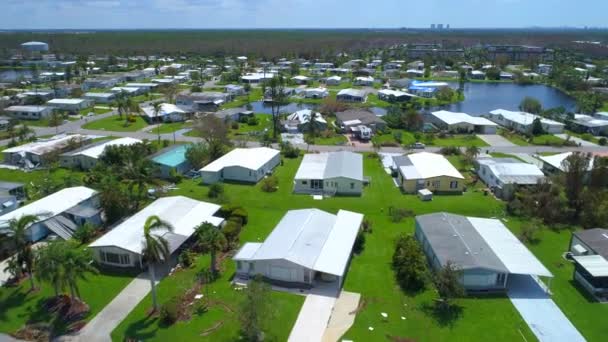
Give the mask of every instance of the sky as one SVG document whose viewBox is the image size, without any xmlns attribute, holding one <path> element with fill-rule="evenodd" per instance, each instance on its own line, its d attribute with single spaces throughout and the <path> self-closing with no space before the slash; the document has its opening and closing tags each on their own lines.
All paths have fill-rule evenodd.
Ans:
<svg viewBox="0 0 608 342">
<path fill-rule="evenodd" d="M 607 27 L 608 0 L 297 0 L 1 0 L 0 29 L 79 29 L 196 28 L 374 28 L 429 27 L 431 23 L 449 24 L 454 28 L 504 28 L 537 26 L 546 27 L 578 26 Z"/>
</svg>

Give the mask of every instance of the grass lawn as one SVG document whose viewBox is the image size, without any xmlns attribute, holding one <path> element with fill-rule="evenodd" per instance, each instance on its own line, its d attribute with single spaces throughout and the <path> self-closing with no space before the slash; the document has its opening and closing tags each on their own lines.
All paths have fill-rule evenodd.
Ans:
<svg viewBox="0 0 608 342">
<path fill-rule="evenodd" d="M 163 96 L 162 94 L 154 93 L 149 94 L 151 95 L 144 94 L 132 97 L 132 101 L 138 103 L 155 100 L 156 99 L 162 98 Z"/>
<path fill-rule="evenodd" d="M 366 188 L 362 197 L 339 197 L 317 201 L 310 196 L 292 194 L 292 181 L 301 159 L 284 159 L 284 166 L 279 166 L 275 172 L 279 179 L 279 190 L 274 193 L 263 193 L 259 186 L 225 184 L 226 195 L 232 203 L 243 205 L 249 211 L 249 223 L 242 232 L 241 242 L 254 241 L 263 241 L 287 210 L 314 207 L 334 213 L 341 209 L 363 212 L 373 225 L 373 233 L 368 235 L 364 252 L 352 260 L 344 289 L 361 293 L 367 304 L 358 314 L 354 325 L 344 337 L 358 341 L 386 341 L 386 335 L 410 337 L 420 340 L 447 340 L 457 335 L 464 339 L 513 341 L 521 339 L 520 330 L 529 341 L 533 341 L 534 337 L 507 298 L 503 296 L 490 298 L 467 298 L 456 301 L 463 308 L 459 319 L 450 321 L 434 315 L 429 309 L 437 295 L 431 290 L 418 294 L 404 294 L 396 285 L 390 263 L 394 238 L 401 233 L 413 233 L 414 226 L 412 217 L 396 224 L 391 222 L 387 213 L 390 206 L 408 208 L 419 214 L 441 211 L 448 211 L 461 214 L 486 217 L 503 216 L 504 204 L 490 199 L 477 190 L 472 190 L 461 196 L 437 196 L 430 202 L 422 202 L 412 195 L 403 195 L 393 184 L 376 159 L 364 158 L 365 175 L 371 177 L 371 185 Z M 163 340 L 175 336 L 181 341 L 213 324 L 211 315 L 194 318 L 192 322 L 178 325 L 179 329 L 173 327 L 165 330 L 150 320 L 146 320 L 145 311 L 149 306 L 149 300 L 146 305 L 140 306 L 114 331 L 113 340 L 120 340 L 130 325 L 135 332 L 141 326 L 146 326 L 140 336 L 155 340 Z M 188 180 L 179 184 L 173 193 L 207 201 L 208 187 L 199 185 L 193 181 Z M 179 273 L 174 280 L 170 278 L 162 282 L 160 292 L 165 300 L 171 295 L 164 291 L 177 291 L 191 280 L 192 275 L 186 280 L 181 280 Z M 224 277 L 213 285 L 217 295 L 229 294 L 224 300 L 229 301 L 235 292 L 227 290 L 227 278 L 232 274 L 234 265 L 229 262 Z M 234 337 L 234 332 L 224 336 L 223 327 L 216 333 L 206 337 L 210 340 L 226 340 L 225 336 Z M 278 324 L 287 332 L 291 329 L 292 319 Z M 388 323 L 381 323 L 380 312 L 387 312 L 390 318 Z M 402 315 L 408 318 L 403 321 L 395 319 Z M 368 326 L 374 326 L 374 333 L 368 330 Z M 291 316 L 292 311 L 287 311 L 285 315 Z"/>
<path fill-rule="evenodd" d="M 595 144 L 599 144 L 599 139 L 588 133 L 585 133 L 583 134 L 567 130 L 566 130 L 563 132 L 573 137 L 576 137 L 586 141 L 588 141 Z"/>
<path fill-rule="evenodd" d="M 122 132 L 132 132 L 140 130 L 146 127 L 148 125 L 143 118 L 139 116 L 135 116 L 136 121 L 133 123 L 129 123 L 129 125 L 125 126 L 125 120 L 123 116 L 122 120 L 117 114 L 116 116 L 112 116 L 102 119 L 90 122 L 82 126 L 84 129 L 99 130 L 115 131 Z"/>
<path fill-rule="evenodd" d="M 509 132 L 503 130 L 499 130 L 499 134 L 506 139 L 512 143 L 519 146 L 529 146 L 531 145 L 524 137 L 520 135 L 515 133 Z"/>
<path fill-rule="evenodd" d="M 192 123 L 180 122 L 175 122 L 171 123 L 164 123 L 160 125 L 160 134 L 165 134 L 172 133 L 179 130 L 192 127 Z M 155 128 L 151 130 L 148 132 L 151 133 L 157 134 L 159 128 Z"/>
<path fill-rule="evenodd" d="M 515 155 L 503 153 L 497 152 L 490 153 L 490 155 L 495 158 L 512 158 L 518 160 L 522 162 L 527 163 L 526 161 Z"/>
<path fill-rule="evenodd" d="M 336 134 L 330 137 L 318 137 L 314 139 L 314 144 L 317 145 L 342 145 L 347 144 L 348 140 L 344 135 L 338 134 Z"/>
<path fill-rule="evenodd" d="M 405 146 L 409 146 L 417 142 L 421 142 L 429 146 L 443 147 L 450 146 L 468 147 L 471 146 L 484 147 L 489 145 L 475 135 L 449 135 L 444 138 L 441 138 L 435 135 L 432 141 L 427 134 L 422 134 L 419 140 L 415 137 L 413 133 L 402 129 L 392 129 L 390 133 L 376 135 L 375 138 L 384 146 L 397 146 L 401 145 Z M 401 143 L 397 142 L 395 135 L 401 134 Z"/>
<path fill-rule="evenodd" d="M 54 317 L 42 307 L 44 300 L 54 295 L 52 287 L 46 283 L 38 284 L 40 290 L 33 293 L 29 292 L 30 288 L 29 280 L 15 287 L 0 287 L 0 323 L 0 331 L 6 333 L 13 333 L 29 322 L 51 322 L 60 333 L 65 327 L 62 321 L 54 321 Z M 79 281 L 79 288 L 82 299 L 90 306 L 90 314 L 84 319 L 89 321 L 102 309 L 133 279 L 133 274 L 101 272 L 97 274 L 89 274 L 86 280 Z"/>
<path fill-rule="evenodd" d="M 262 100 L 263 94 L 261 88 L 256 87 L 252 87 L 248 95 L 236 96 L 233 101 L 228 102 L 222 105 L 220 109 L 225 109 L 243 107 L 250 102 L 258 101 Z"/>
<path fill-rule="evenodd" d="M 484 147 L 489 146 L 486 142 L 474 135 L 455 135 L 444 138 L 440 138 L 438 137 L 431 141 L 428 145 L 440 147 L 456 146 L 463 147 L 471 147 L 469 146 Z"/>
<path fill-rule="evenodd" d="M 563 144 L 564 140 L 555 136 L 551 134 L 542 134 L 544 135 L 534 136 L 530 142 L 534 145 L 551 145 L 549 146 L 556 145 L 560 146 Z"/>
<path fill-rule="evenodd" d="M 208 290 L 202 290 L 203 294 L 208 292 L 211 300 L 217 300 L 229 306 L 235 312 L 229 312 L 217 305 L 210 306 L 208 311 L 200 315 L 195 312 L 188 322 L 179 322 L 172 326 L 160 325 L 158 317 L 148 317 L 147 313 L 152 304 L 150 294 L 143 300 L 111 334 L 113 341 L 122 341 L 127 337 L 150 341 L 238 341 L 239 335 L 238 306 L 243 297 L 243 293 L 235 291 L 231 285 L 229 279 L 235 271 L 235 266 L 233 262 L 227 261 L 221 277 L 211 284 Z M 268 330 L 266 337 L 268 341 L 286 341 L 305 298 L 301 296 L 272 291 L 271 298 L 275 313 L 274 318 L 267 321 Z M 199 256 L 192 268 L 180 271 L 170 277 L 163 280 L 158 287 L 158 302 L 162 303 L 179 293 L 184 293 L 192 286 L 197 272 L 209 266 L 209 256 Z M 223 322 L 220 328 L 207 336 L 202 337 L 200 333 L 214 326 L 219 321 Z"/>
<path fill-rule="evenodd" d="M 112 110 L 111 109 L 103 108 L 92 107 L 88 108 L 80 109 L 79 114 L 85 116 L 89 113 L 91 112 L 95 114 L 96 115 L 103 114 L 108 112 Z"/>
</svg>

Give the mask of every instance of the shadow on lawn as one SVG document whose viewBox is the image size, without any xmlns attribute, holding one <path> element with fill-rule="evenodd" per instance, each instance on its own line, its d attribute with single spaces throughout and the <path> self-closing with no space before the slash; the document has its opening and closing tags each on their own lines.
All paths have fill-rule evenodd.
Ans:
<svg viewBox="0 0 608 342">
<path fill-rule="evenodd" d="M 588 303 L 596 303 L 599 301 L 591 295 L 581 284 L 576 281 L 572 279 L 568 281 L 570 285 L 576 289 L 582 297 L 586 299 Z"/>
<path fill-rule="evenodd" d="M 133 339 L 140 340 L 145 340 L 150 339 L 156 336 L 156 333 L 159 328 L 159 318 L 156 316 L 147 315 L 146 317 L 139 320 L 133 323 L 129 326 L 125 332 L 125 336 L 123 336 L 125 340 Z M 154 325 L 154 329 L 150 330 L 146 330 L 152 325 Z"/>
<path fill-rule="evenodd" d="M 463 307 L 457 304 L 453 304 L 453 303 L 446 307 L 442 307 L 439 303 L 434 302 L 421 304 L 421 308 L 424 313 L 431 317 L 442 327 L 447 326 L 452 327 L 456 320 L 460 319 L 463 313 Z"/>
</svg>

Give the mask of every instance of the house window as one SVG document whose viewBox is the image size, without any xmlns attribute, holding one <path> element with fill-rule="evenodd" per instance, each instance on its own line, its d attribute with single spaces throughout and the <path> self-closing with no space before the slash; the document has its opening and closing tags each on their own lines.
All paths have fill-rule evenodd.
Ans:
<svg viewBox="0 0 608 342">
<path fill-rule="evenodd" d="M 440 181 L 434 181 L 433 180 L 432 185 L 434 188 L 439 188 L 440 186 Z"/>
<path fill-rule="evenodd" d="M 255 264 L 251 262 L 249 264 L 249 271 L 251 272 L 255 270 Z"/>
<path fill-rule="evenodd" d="M 240 269 L 238 270 L 242 269 L 242 262 L 241 261 L 237 261 L 237 269 Z"/>
<path fill-rule="evenodd" d="M 458 187 L 458 181 L 451 181 L 450 184 L 450 189 L 457 189 Z"/>
<path fill-rule="evenodd" d="M 101 251 L 100 254 L 101 259 L 103 262 L 115 264 L 130 264 L 130 255 L 126 254 L 120 254 L 105 252 Z"/>
<path fill-rule="evenodd" d="M 355 183 L 350 183 L 350 189 L 354 189 Z"/>
<path fill-rule="evenodd" d="M 302 182 L 303 185 L 307 185 L 307 181 L 305 180 L 303 181 Z"/>
</svg>

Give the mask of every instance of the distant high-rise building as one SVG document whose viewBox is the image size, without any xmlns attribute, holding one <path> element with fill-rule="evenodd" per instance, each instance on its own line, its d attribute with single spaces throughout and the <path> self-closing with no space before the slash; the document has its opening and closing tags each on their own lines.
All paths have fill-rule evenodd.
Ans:
<svg viewBox="0 0 608 342">
<path fill-rule="evenodd" d="M 446 30 L 447 28 L 449 31 L 450 27 L 450 24 L 447 24 L 446 26 Z"/>
<path fill-rule="evenodd" d="M 438 30 L 442 30 L 443 28 L 443 24 L 437 24 L 437 28 Z"/>
<path fill-rule="evenodd" d="M 433 30 L 437 27 L 436 26 L 435 24 L 431 24 L 430 28 Z"/>
</svg>

